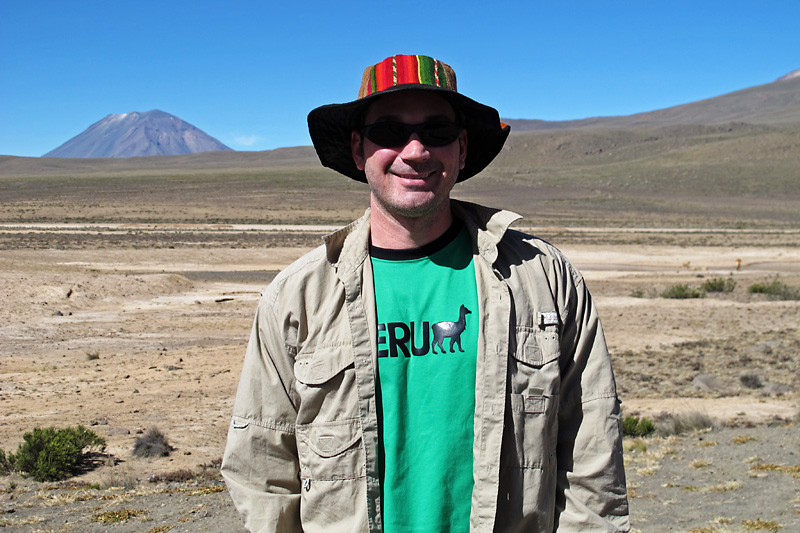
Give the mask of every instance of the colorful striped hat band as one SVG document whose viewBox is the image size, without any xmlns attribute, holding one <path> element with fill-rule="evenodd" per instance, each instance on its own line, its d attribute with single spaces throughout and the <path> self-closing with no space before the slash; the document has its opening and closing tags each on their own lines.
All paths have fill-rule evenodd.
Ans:
<svg viewBox="0 0 800 533">
<path fill-rule="evenodd" d="M 364 72 L 358 97 L 360 99 L 398 85 L 425 85 L 457 91 L 455 73 L 449 65 L 427 56 L 417 55 L 394 55 L 373 66 L 367 68 Z"/>
</svg>

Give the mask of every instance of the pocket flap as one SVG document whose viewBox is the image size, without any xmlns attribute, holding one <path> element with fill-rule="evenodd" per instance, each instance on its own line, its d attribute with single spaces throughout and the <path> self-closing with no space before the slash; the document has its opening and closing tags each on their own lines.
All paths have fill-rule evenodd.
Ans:
<svg viewBox="0 0 800 533">
<path fill-rule="evenodd" d="M 335 346 L 333 347 L 321 347 L 310 354 L 298 354 L 294 364 L 294 373 L 297 380 L 307 385 L 318 385 L 326 382 L 354 362 L 351 346 Z"/>
<path fill-rule="evenodd" d="M 513 394 L 510 395 L 510 401 L 512 412 L 516 412 L 530 414 L 542 414 L 547 412 L 548 397 L 541 395 L 533 395 Z"/>
<path fill-rule="evenodd" d="M 246 418 L 240 417 L 234 415 L 232 418 L 232 427 L 235 429 L 246 429 L 250 424 L 250 420 Z"/>
<path fill-rule="evenodd" d="M 325 458 L 335 456 L 350 448 L 362 438 L 359 419 L 351 419 L 342 421 L 300 425 L 296 426 L 296 435 L 318 455 Z"/>
<path fill-rule="evenodd" d="M 560 355 L 560 348 L 559 337 L 557 331 L 542 330 L 538 328 L 519 327 L 517 330 L 517 346 L 514 355 L 515 358 L 531 366 L 540 367 L 547 363 L 558 359 Z"/>
</svg>

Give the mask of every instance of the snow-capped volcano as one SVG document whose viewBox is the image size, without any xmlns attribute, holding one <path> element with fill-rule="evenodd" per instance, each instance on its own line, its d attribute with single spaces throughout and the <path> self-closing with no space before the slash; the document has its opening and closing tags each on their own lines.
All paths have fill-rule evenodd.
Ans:
<svg viewBox="0 0 800 533">
<path fill-rule="evenodd" d="M 42 157 L 81 158 L 94 158 L 107 157 L 120 158 L 141 156 L 174 155 L 202 152 L 227 150 L 231 149 L 194 126 L 168 113 L 157 110 L 145 112 L 135 112 L 108 115 L 62 145 Z"/>
</svg>

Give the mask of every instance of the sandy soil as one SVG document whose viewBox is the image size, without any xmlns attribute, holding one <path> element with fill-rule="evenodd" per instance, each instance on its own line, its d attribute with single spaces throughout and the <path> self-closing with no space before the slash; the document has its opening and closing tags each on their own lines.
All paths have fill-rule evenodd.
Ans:
<svg viewBox="0 0 800 533">
<path fill-rule="evenodd" d="M 236 531 L 242 527 L 214 470 L 222 450 L 248 332 L 259 293 L 278 270 L 310 248 L 319 236 L 313 231 L 283 233 L 246 231 L 213 239 L 200 238 L 193 229 L 178 228 L 158 238 L 137 233 L 79 234 L 64 227 L 0 232 L 0 448 L 12 452 L 33 427 L 85 425 L 107 439 L 108 446 L 99 466 L 65 484 L 39 484 L 15 475 L 4 478 L 0 496 L 0 526 L 9 531 Z M 800 531 L 798 404 L 800 349 L 800 304 L 796 301 L 774 301 L 746 291 L 751 284 L 777 279 L 800 288 L 800 248 L 787 244 L 763 246 L 679 246 L 668 244 L 588 244 L 577 241 L 559 245 L 585 274 L 604 322 L 625 413 L 657 418 L 664 413 L 703 413 L 728 426 L 706 433 L 625 443 L 634 527 L 641 531 L 741 531 L 748 526 Z M 684 300 L 658 298 L 662 291 L 679 283 L 695 287 L 714 277 L 734 278 L 734 292 Z M 152 426 L 160 428 L 175 449 L 168 457 L 147 460 L 132 457 L 134 440 Z M 99 521 L 102 512 L 124 509 L 141 513 L 113 526 Z M 170 478 L 183 469 L 195 473 L 192 482 L 147 482 L 154 475 Z"/>
</svg>

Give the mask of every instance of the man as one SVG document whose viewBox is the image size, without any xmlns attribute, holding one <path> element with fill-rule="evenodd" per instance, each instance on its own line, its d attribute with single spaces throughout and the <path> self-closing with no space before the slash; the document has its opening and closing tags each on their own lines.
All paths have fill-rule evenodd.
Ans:
<svg viewBox="0 0 800 533">
<path fill-rule="evenodd" d="M 449 66 L 426 56 L 392 56 L 365 71 L 358 100 L 314 109 L 307 118 L 313 143 L 323 164 L 370 186 L 370 208 L 360 220 L 325 238 L 325 244 L 288 267 L 272 282 L 260 301 L 243 368 L 222 469 L 233 500 L 251 531 L 627 531 L 629 527 L 621 446 L 619 404 L 602 328 L 582 277 L 556 249 L 541 240 L 509 229 L 517 215 L 450 199 L 452 186 L 480 172 L 500 152 L 509 132 L 495 110 L 457 93 L 455 75 Z"/>
</svg>

